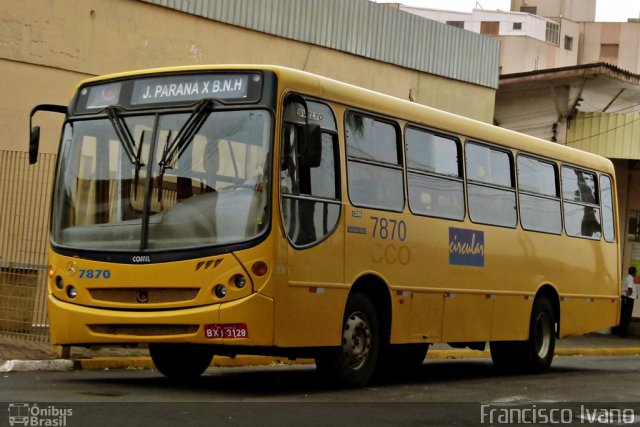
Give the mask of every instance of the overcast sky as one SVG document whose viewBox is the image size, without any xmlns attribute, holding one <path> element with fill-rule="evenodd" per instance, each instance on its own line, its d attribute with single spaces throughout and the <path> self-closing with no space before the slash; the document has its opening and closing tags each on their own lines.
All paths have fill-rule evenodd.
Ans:
<svg viewBox="0 0 640 427">
<path fill-rule="evenodd" d="M 392 2 L 398 2 L 407 5 L 427 8 L 449 10 L 470 12 L 475 8 L 481 9 L 510 11 L 510 0 L 404 0 L 400 1 L 384 0 L 375 0 L 379 3 Z M 640 0 L 596 0 L 596 21 L 605 22 L 626 22 L 628 18 L 640 18 Z"/>
</svg>

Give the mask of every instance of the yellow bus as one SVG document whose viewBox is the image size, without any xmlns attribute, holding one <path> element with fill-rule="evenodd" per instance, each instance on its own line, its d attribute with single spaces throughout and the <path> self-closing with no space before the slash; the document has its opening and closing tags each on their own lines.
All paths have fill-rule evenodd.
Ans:
<svg viewBox="0 0 640 427">
<path fill-rule="evenodd" d="M 168 68 L 124 73 L 89 79 L 78 85 L 69 106 L 39 105 L 30 112 L 51 111 L 65 114 L 52 200 L 48 282 L 51 343 L 59 345 L 146 345 L 157 370 L 171 378 L 190 378 L 204 373 L 214 355 L 231 356 L 249 354 L 315 358 L 318 369 L 345 386 L 360 386 L 392 366 L 413 367 L 422 364 L 431 343 L 446 343 L 478 349 L 489 343 L 493 363 L 501 369 L 539 373 L 550 367 L 557 338 L 599 330 L 618 324 L 620 270 L 614 168 L 608 159 L 304 72 L 276 66 L 237 65 Z M 30 162 L 37 161 L 39 128 L 31 123 Z"/>
</svg>

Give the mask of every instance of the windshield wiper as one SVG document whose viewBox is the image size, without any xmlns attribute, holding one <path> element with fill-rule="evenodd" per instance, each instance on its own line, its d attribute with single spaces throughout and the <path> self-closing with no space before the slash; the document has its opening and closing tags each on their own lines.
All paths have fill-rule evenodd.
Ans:
<svg viewBox="0 0 640 427">
<path fill-rule="evenodd" d="M 107 114 L 112 125 L 116 133 L 126 155 L 130 162 L 135 166 L 134 185 L 134 198 L 137 198 L 137 193 L 139 178 L 140 169 L 145 165 L 141 162 L 142 148 L 144 141 L 145 131 L 141 131 L 140 140 L 136 148 L 136 144 L 128 128 L 122 119 L 117 113 L 115 107 L 111 106 L 106 108 Z"/>
<path fill-rule="evenodd" d="M 140 170 L 143 165 L 140 161 L 143 143 L 144 143 L 145 132 L 144 129 L 141 133 L 137 151 L 135 154 L 135 164 L 134 187 L 134 199 L 137 199 L 137 192 L 139 180 L 139 174 Z"/>
<path fill-rule="evenodd" d="M 213 107 L 213 100 L 206 99 L 199 102 L 178 132 L 175 138 L 170 143 L 171 137 L 171 131 L 168 132 L 163 149 L 162 156 L 158 164 L 160 168 L 158 184 L 158 202 L 162 204 L 162 197 L 163 179 L 165 171 L 173 167 L 173 163 L 180 157 L 189 145 L 195 135 L 206 120 Z"/>
<path fill-rule="evenodd" d="M 213 110 L 213 101 L 209 99 L 204 99 L 198 103 L 196 107 L 180 129 L 171 143 L 165 146 L 159 165 L 161 168 L 161 175 L 167 169 L 171 167 L 169 165 L 172 159 L 176 159 L 180 157 L 189 145 L 196 133 L 207 119 L 208 115 Z"/>
<path fill-rule="evenodd" d="M 128 128 L 121 118 L 118 114 L 115 107 L 111 106 L 106 108 L 107 114 L 126 155 L 130 162 L 135 165 L 137 169 L 142 166 L 140 156 L 143 136 L 141 137 L 140 146 L 136 152 L 135 142 Z"/>
<path fill-rule="evenodd" d="M 160 169 L 158 183 L 158 201 L 162 207 L 163 196 L 162 198 L 163 190 L 163 180 L 164 174 L 167 168 L 169 167 L 165 165 L 171 162 L 170 157 L 168 157 L 168 153 L 169 143 L 171 136 L 172 131 L 168 130 L 163 149 L 162 156 L 160 164 Z"/>
</svg>

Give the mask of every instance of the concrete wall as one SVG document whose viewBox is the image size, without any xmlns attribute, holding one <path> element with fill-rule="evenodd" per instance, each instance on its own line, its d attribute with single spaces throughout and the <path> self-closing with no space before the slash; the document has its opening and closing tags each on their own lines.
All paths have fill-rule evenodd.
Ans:
<svg viewBox="0 0 640 427">
<path fill-rule="evenodd" d="M 577 36 L 574 40 L 574 49 L 571 51 L 564 50 L 563 46 L 557 46 L 552 44 L 527 37 L 500 37 L 501 41 L 501 74 L 509 74 L 542 69 L 563 67 L 576 65 L 577 51 Z"/>
<path fill-rule="evenodd" d="M 327 48 L 315 46 L 222 23 L 135 0 L 0 0 L 0 13 L 0 152 L 7 154 L 22 154 L 28 150 L 29 113 L 35 105 L 44 103 L 67 104 L 78 81 L 91 76 L 127 70 L 166 66 L 223 63 L 277 64 L 302 69 L 396 96 L 488 122 L 493 120 L 495 89 L 440 77 Z M 39 228 L 36 239 L 24 239 L 20 233 L 31 231 L 26 221 L 11 222 L 16 218 L 29 218 L 30 212 L 43 217 L 46 223 L 47 206 L 51 185 L 28 186 L 37 177 L 36 168 L 27 166 L 26 156 L 16 156 L 24 160 L 4 167 L 0 177 L 0 193 L 23 195 L 18 202 L 0 197 L 0 257 L 0 265 L 37 264 L 26 256 L 46 243 L 46 224 Z M 58 147 L 62 120 L 58 114 L 38 113 L 35 121 L 42 129 L 40 153 L 55 153 Z"/>
<path fill-rule="evenodd" d="M 596 0 L 511 0 L 511 11 L 520 11 L 521 6 L 537 6 L 537 15 L 551 17 L 561 17 L 578 22 L 591 22 L 595 21 Z"/>
<path fill-rule="evenodd" d="M 430 19 L 442 22 L 455 21 L 464 21 L 464 29 L 480 34 L 482 22 L 499 22 L 499 35 L 491 36 L 500 39 L 500 74 L 507 74 L 540 69 L 572 66 L 578 63 L 581 27 L 579 23 L 563 18 L 556 18 L 552 21 L 558 23 L 560 32 L 558 45 L 546 41 L 546 30 L 549 19 L 525 13 L 474 9 L 472 13 L 465 13 L 414 8 L 402 6 L 402 10 Z M 573 41 L 571 50 L 565 49 L 565 37 L 571 37 Z M 513 23 L 521 23 L 521 29 L 513 29 Z"/>
<path fill-rule="evenodd" d="M 559 120 L 566 112 L 570 94 L 568 87 L 554 88 L 550 85 L 548 89 L 532 88 L 516 88 L 498 91 L 496 101 L 496 113 L 495 120 L 499 126 L 551 141 L 555 139 L 559 141 L 564 141 L 564 134 L 567 124 Z M 559 124 L 555 134 L 552 126 L 554 122 Z"/>
<path fill-rule="evenodd" d="M 4 129 L 0 150 L 26 150 L 28 112 L 37 103 L 67 103 L 76 82 L 83 77 L 133 69 L 192 64 L 223 63 L 263 63 L 283 65 L 306 70 L 406 99 L 410 97 L 415 101 L 487 122 L 492 121 L 495 91 L 489 88 L 435 76 L 337 51 L 290 40 L 217 22 L 134 0 L 53 0 L 43 1 L 3 0 L 0 4 L 0 91 L 0 125 Z M 42 150 L 55 153 L 58 138 L 44 135 Z"/>
<path fill-rule="evenodd" d="M 584 41 L 579 59 L 580 63 L 600 62 L 602 61 L 607 62 L 634 73 L 640 73 L 640 23 L 584 23 Z M 602 44 L 619 45 L 619 50 L 617 58 L 603 57 L 601 48 Z"/>
</svg>

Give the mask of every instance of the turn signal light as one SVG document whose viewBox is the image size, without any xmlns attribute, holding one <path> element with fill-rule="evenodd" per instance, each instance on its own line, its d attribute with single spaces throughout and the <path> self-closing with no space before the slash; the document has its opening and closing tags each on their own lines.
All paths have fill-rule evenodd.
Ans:
<svg viewBox="0 0 640 427">
<path fill-rule="evenodd" d="M 267 274 L 268 270 L 268 267 L 266 263 L 262 261 L 257 261 L 259 262 L 254 263 L 251 269 L 254 275 L 261 277 Z"/>
</svg>

